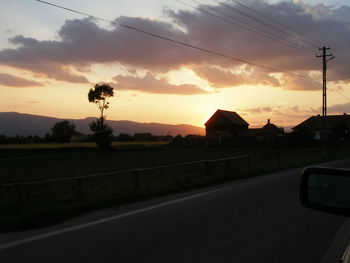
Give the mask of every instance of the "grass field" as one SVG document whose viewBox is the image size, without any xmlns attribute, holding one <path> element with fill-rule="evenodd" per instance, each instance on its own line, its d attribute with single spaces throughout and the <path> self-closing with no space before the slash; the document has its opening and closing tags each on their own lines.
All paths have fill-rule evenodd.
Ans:
<svg viewBox="0 0 350 263">
<path fill-rule="evenodd" d="M 0 149 L 51 149 L 72 148 L 96 148 L 96 143 L 92 142 L 81 142 L 79 143 L 54 143 L 32 144 L 10 144 L 0 145 Z M 137 142 L 131 141 L 129 142 L 112 142 L 112 147 L 115 147 L 131 145 L 156 146 L 159 145 L 164 145 L 168 144 L 168 142 L 162 141 L 155 141 Z"/>
<path fill-rule="evenodd" d="M 102 152 L 87 144 L 57 145 L 37 145 L 31 145 L 27 148 L 0 148 L 0 217 L 0 231 L 10 231 L 22 229 L 28 229 L 55 223 L 76 215 L 89 211 L 141 199 L 210 185 L 265 173 L 282 169 L 301 166 L 334 159 L 346 158 L 350 156 L 350 148 L 344 147 L 333 147 L 326 150 L 318 148 L 296 149 L 217 147 L 193 146 L 176 146 L 148 143 L 125 144 L 114 145 L 114 150 Z M 1 184 L 83 176 L 96 173 L 127 170 L 131 171 L 114 175 L 101 176 L 48 183 L 33 184 L 22 186 L 6 187 Z M 135 171 L 133 169 L 159 166 L 199 160 L 208 160 L 242 155 L 247 154 L 251 157 L 243 159 L 196 163 L 192 165 Z"/>
</svg>

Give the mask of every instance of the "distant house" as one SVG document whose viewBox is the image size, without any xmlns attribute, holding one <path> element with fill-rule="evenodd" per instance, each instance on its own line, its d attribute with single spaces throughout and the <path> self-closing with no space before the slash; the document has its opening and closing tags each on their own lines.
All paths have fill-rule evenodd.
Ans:
<svg viewBox="0 0 350 263">
<path fill-rule="evenodd" d="M 279 136 L 284 134 L 285 133 L 283 128 L 280 128 L 270 122 L 270 119 L 268 119 L 266 124 L 261 128 L 261 135 L 268 136 Z"/>
<path fill-rule="evenodd" d="M 303 128 L 308 128 L 316 140 L 320 139 L 323 128 L 324 127 L 326 134 L 333 134 L 338 133 L 339 137 L 341 137 L 341 134 L 346 135 L 350 135 L 350 116 L 345 113 L 342 115 L 333 115 L 325 116 L 323 124 L 323 117 L 319 115 L 310 117 L 293 128 L 295 131 L 299 130 Z"/>
<path fill-rule="evenodd" d="M 249 129 L 249 123 L 247 122 L 240 116 L 236 112 L 221 110 L 217 110 L 212 116 L 205 124 L 206 130 L 206 137 L 208 140 L 208 142 L 215 142 L 220 145 L 225 144 L 249 144 L 257 142 L 261 142 L 270 143 L 278 142 L 285 133 L 283 128 L 280 128 L 270 122 L 270 119 L 268 119 L 266 124 L 261 128 L 257 128 Z"/>
<path fill-rule="evenodd" d="M 217 110 L 212 116 L 205 124 L 206 130 L 206 136 L 208 139 L 212 139 L 224 137 L 235 137 L 244 135 L 248 132 L 248 128 L 249 124 L 240 116 L 236 112 L 221 110 Z"/>
</svg>

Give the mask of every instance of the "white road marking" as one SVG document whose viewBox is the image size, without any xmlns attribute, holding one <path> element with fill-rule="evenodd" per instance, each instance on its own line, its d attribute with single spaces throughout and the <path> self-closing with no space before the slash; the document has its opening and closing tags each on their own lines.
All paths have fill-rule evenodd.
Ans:
<svg viewBox="0 0 350 263">
<path fill-rule="evenodd" d="M 78 230 L 101 224 L 133 215 L 156 209 L 167 206 L 177 203 L 193 199 L 225 190 L 232 186 L 226 186 L 221 188 L 202 193 L 196 194 L 189 196 L 180 198 L 170 201 L 148 207 L 132 211 L 122 214 L 105 218 L 91 222 L 78 225 L 58 230 L 39 235 L 26 238 L 0 245 L 0 250 L 3 250 L 21 245 L 51 237 Z"/>
</svg>

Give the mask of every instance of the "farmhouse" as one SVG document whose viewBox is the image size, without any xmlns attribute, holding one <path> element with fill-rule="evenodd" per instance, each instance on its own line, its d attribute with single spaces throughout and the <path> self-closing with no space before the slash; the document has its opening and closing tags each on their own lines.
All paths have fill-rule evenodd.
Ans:
<svg viewBox="0 0 350 263">
<path fill-rule="evenodd" d="M 222 110 L 217 110 L 212 116 L 205 124 L 206 130 L 206 136 L 208 139 L 212 139 L 224 137 L 233 137 L 245 135 L 248 131 L 249 124 L 241 117 L 235 112 L 228 111 Z"/>
<path fill-rule="evenodd" d="M 305 128 L 309 129 L 313 136 L 316 140 L 320 139 L 323 128 L 324 127 L 326 134 L 333 134 L 339 137 L 343 137 L 349 135 L 350 135 L 350 116 L 345 113 L 342 115 L 333 115 L 325 116 L 323 124 L 323 117 L 319 115 L 310 117 L 293 128 L 296 131 Z"/>
<path fill-rule="evenodd" d="M 206 130 L 206 138 L 210 140 L 217 139 L 222 143 L 222 138 L 226 143 L 228 138 L 237 142 L 250 141 L 258 141 L 273 142 L 276 138 L 284 135 L 284 129 L 278 127 L 270 122 L 270 119 L 268 119 L 266 124 L 261 128 L 248 129 L 249 123 L 244 120 L 240 115 L 235 112 L 222 110 L 217 110 L 212 116 L 205 124 Z"/>
</svg>

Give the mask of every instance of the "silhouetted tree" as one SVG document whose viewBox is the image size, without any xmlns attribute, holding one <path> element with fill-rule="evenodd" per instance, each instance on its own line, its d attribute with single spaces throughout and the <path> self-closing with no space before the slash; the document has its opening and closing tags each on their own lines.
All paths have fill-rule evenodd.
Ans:
<svg viewBox="0 0 350 263">
<path fill-rule="evenodd" d="M 57 122 L 51 129 L 52 136 L 52 140 L 58 142 L 69 142 L 72 136 L 78 133 L 75 130 L 75 125 L 71 123 L 68 121 L 59 121 L 61 122 Z"/>
<path fill-rule="evenodd" d="M 105 122 L 105 118 L 104 111 L 108 109 L 109 105 L 108 98 L 113 97 L 114 95 L 113 87 L 107 84 L 96 84 L 93 88 L 89 90 L 88 97 L 89 102 L 97 105 L 100 112 L 100 117 L 95 121 L 90 124 L 90 128 L 94 133 L 95 139 L 97 146 L 101 149 L 106 149 L 110 148 L 111 140 L 111 136 L 113 132 L 112 128 L 108 126 Z"/>
</svg>

